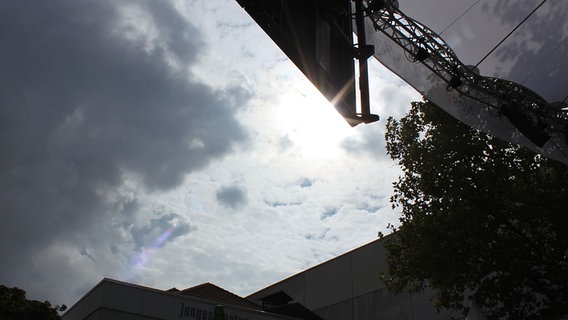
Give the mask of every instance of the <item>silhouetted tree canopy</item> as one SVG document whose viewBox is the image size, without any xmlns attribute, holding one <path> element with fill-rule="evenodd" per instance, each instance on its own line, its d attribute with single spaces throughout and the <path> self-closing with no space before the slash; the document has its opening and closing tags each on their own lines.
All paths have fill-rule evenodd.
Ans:
<svg viewBox="0 0 568 320">
<path fill-rule="evenodd" d="M 35 300 L 27 300 L 25 291 L 16 287 L 10 288 L 0 284 L 0 319 L 5 320 L 57 320 L 62 319 L 57 312 L 66 310 L 66 305 L 60 306 L 52 307 L 49 301 L 42 302 Z"/>
<path fill-rule="evenodd" d="M 392 118 L 388 120 L 386 137 L 388 154 L 400 164 L 404 174 L 395 183 L 391 203 L 402 211 L 399 225 L 394 236 L 385 238 L 390 274 L 382 276 L 389 288 L 397 292 L 406 289 L 418 291 L 430 286 L 435 292 L 434 304 L 440 308 L 460 309 L 467 313 L 468 300 L 475 301 L 490 319 L 555 319 L 568 313 L 568 167 L 561 163 L 541 157 L 524 148 L 504 142 L 462 124 L 429 102 L 414 102 L 409 113 L 399 121 Z"/>
</svg>

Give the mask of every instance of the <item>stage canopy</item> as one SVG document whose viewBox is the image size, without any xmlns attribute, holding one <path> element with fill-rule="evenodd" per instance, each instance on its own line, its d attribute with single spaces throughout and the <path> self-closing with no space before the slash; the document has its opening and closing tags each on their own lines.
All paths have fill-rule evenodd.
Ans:
<svg viewBox="0 0 568 320">
<path fill-rule="evenodd" d="M 399 9 L 408 16 L 425 25 L 441 37 L 465 65 L 477 65 L 481 75 L 510 80 L 529 88 L 550 102 L 566 102 L 568 95 L 568 1 L 518 0 L 400 0 Z"/>
<path fill-rule="evenodd" d="M 508 141 L 525 145 L 535 151 L 568 164 L 568 112 L 565 107 L 568 96 L 568 18 L 568 3 L 542 0 L 416 0 L 384 1 L 365 1 L 367 17 L 366 26 L 367 41 L 375 46 L 375 57 L 383 64 L 420 92 L 427 99 L 433 102 L 463 122 Z"/>
<path fill-rule="evenodd" d="M 568 62 L 568 2 L 539 0 L 270 0 L 236 0 L 240 4 L 298 67 L 334 105 L 351 125 L 376 121 L 379 117 L 357 110 L 354 78 L 355 74 L 354 61 L 359 59 L 360 75 L 366 74 L 366 60 L 373 52 L 376 59 L 412 86 L 425 97 L 464 123 L 508 141 L 524 145 L 541 154 L 568 164 Z M 367 82 L 359 80 L 361 97 L 365 96 Z M 358 34 L 359 43 L 353 43 L 353 32 Z M 374 83 L 369 83 L 369 90 L 373 90 Z"/>
</svg>

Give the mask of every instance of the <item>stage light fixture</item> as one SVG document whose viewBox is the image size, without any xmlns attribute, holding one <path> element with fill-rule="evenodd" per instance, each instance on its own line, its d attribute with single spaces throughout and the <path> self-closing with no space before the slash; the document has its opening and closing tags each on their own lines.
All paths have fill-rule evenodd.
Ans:
<svg viewBox="0 0 568 320">
<path fill-rule="evenodd" d="M 422 48 L 418 48 L 417 53 L 416 51 L 415 57 L 416 61 L 422 62 L 426 60 L 430 55 L 427 50 L 428 49 Z"/>
<path fill-rule="evenodd" d="M 545 124 L 537 120 L 532 119 L 526 114 L 521 111 L 519 105 L 514 101 L 504 101 L 502 105 L 501 112 L 517 129 L 521 133 L 538 147 L 543 147 L 551 137 L 548 133 L 545 132 L 546 126 Z"/>
<path fill-rule="evenodd" d="M 448 84 L 448 88 L 456 89 L 462 85 L 463 83 L 459 75 L 453 75 Z"/>
<path fill-rule="evenodd" d="M 385 8 L 385 4 L 386 5 L 384 0 L 374 0 L 369 3 L 367 9 L 371 11 L 369 12 L 376 12 L 381 10 Z"/>
</svg>

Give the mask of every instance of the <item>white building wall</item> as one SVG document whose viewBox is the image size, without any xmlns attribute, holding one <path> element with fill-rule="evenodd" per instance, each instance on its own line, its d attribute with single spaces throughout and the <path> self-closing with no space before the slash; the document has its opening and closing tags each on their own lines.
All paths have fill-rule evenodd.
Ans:
<svg viewBox="0 0 568 320">
<path fill-rule="evenodd" d="M 451 315 L 446 313 L 438 314 L 430 302 L 431 296 L 429 292 L 413 295 L 406 293 L 395 295 L 389 292 L 379 278 L 379 274 L 388 270 L 386 259 L 386 252 L 381 242 L 377 240 L 359 248 L 272 285 L 247 297 L 250 301 L 261 304 L 261 299 L 271 294 L 282 291 L 326 320 L 362 320 L 385 319 L 399 320 L 414 319 L 446 319 Z"/>
</svg>

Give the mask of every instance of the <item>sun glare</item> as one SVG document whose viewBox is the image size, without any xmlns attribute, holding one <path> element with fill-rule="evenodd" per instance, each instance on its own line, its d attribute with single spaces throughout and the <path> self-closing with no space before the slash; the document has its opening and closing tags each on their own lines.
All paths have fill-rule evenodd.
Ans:
<svg viewBox="0 0 568 320">
<path fill-rule="evenodd" d="M 328 159 L 338 156 L 341 152 L 340 144 L 342 140 L 353 134 L 353 130 L 328 101 L 314 88 L 305 88 L 300 91 L 291 92 L 281 96 L 277 116 L 277 120 L 278 124 L 287 136 L 293 143 L 295 149 L 299 151 L 303 156 L 314 159 Z"/>
</svg>

